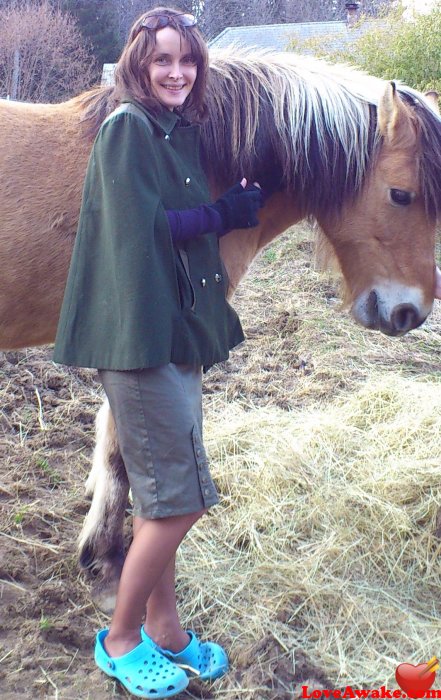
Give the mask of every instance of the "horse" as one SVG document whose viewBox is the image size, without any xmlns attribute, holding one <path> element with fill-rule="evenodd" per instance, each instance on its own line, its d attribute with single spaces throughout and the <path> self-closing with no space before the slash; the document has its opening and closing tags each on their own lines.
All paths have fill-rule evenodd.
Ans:
<svg viewBox="0 0 441 700">
<path fill-rule="evenodd" d="M 259 182 L 268 196 L 256 229 L 234 231 L 220 239 L 221 253 L 229 278 L 229 297 L 233 294 L 257 254 L 280 233 L 304 218 L 314 219 L 342 273 L 345 286 L 345 299 L 355 320 L 364 327 L 397 337 L 420 325 L 431 311 L 435 286 L 434 233 L 441 206 L 441 120 L 432 99 L 408 87 L 368 76 L 357 70 L 290 53 L 239 50 L 235 48 L 212 55 L 207 103 L 209 117 L 201 124 L 204 161 L 213 196 L 243 177 Z M 3 262 L 0 283 L 0 348 L 9 349 L 53 342 L 77 224 L 83 179 L 92 141 L 104 117 L 114 109 L 113 87 L 95 89 L 61 104 L 47 105 L 0 101 L 2 172 L 0 180 L 0 258 Z M 96 577 L 92 596 L 102 609 L 111 609 L 124 558 L 122 531 L 129 489 L 109 406 L 105 401 L 97 415 L 95 451 L 86 490 L 93 500 L 79 539 L 80 564 Z"/>
</svg>

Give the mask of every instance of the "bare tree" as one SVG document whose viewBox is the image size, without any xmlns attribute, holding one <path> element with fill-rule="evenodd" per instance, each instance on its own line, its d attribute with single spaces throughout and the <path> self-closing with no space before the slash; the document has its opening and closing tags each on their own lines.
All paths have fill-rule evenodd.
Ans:
<svg viewBox="0 0 441 700">
<path fill-rule="evenodd" d="M 291 22 L 300 22 L 323 21 L 344 20 L 346 16 L 345 0 L 311 0 L 307 3 L 296 0 L 282 0 L 281 4 L 284 5 L 284 21 Z M 365 15 L 372 16 L 379 14 L 384 7 L 391 7 L 393 3 L 392 0 L 360 0 L 360 12 Z"/>
<path fill-rule="evenodd" d="M 196 4 L 201 26 L 206 37 L 210 39 L 216 36 L 226 27 L 257 25 L 294 22 L 309 22 L 342 20 L 346 19 L 346 9 L 344 0 L 291 0 L 221 0 L 200 0 Z M 362 0 L 360 9 L 363 14 L 374 16 L 378 14 L 382 8 L 392 6 L 392 0 Z"/>
<path fill-rule="evenodd" d="M 0 7 L 0 96 L 26 101 L 53 102 L 75 94 L 90 85 L 93 74 L 93 61 L 72 18 L 64 14 L 47 0 L 16 0 Z"/>
</svg>

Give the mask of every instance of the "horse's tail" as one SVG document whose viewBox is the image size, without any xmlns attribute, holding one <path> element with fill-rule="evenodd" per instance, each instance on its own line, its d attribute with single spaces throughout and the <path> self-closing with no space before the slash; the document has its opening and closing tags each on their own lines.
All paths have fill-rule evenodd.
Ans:
<svg viewBox="0 0 441 700">
<path fill-rule="evenodd" d="M 98 412 L 96 422 L 96 446 L 94 451 L 92 469 L 86 484 L 86 492 L 93 497 L 90 509 L 85 519 L 79 539 L 79 558 L 81 566 L 96 578 L 91 596 L 98 606 L 107 613 L 112 610 L 124 559 L 123 525 L 128 496 L 129 486 L 124 464 L 118 446 L 115 426 L 107 399 Z"/>
</svg>

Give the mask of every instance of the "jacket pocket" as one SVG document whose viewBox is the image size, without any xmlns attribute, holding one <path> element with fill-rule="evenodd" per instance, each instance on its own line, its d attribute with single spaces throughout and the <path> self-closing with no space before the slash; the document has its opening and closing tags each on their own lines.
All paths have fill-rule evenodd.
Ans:
<svg viewBox="0 0 441 700">
<path fill-rule="evenodd" d="M 187 252 L 179 248 L 175 252 L 176 267 L 181 309 L 191 309 L 193 312 L 195 308 L 195 291 L 191 280 Z"/>
</svg>

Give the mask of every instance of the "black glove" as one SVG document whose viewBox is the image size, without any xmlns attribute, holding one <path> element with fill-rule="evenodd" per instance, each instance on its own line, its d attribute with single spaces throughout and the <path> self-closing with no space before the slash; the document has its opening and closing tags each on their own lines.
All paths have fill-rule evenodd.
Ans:
<svg viewBox="0 0 441 700">
<path fill-rule="evenodd" d="M 257 216 L 257 212 L 264 204 L 262 192 L 260 188 L 253 185 L 248 186 L 245 190 L 239 182 L 227 191 L 214 203 L 209 206 L 217 211 L 222 219 L 223 229 L 222 234 L 234 229 L 249 228 L 259 225 L 259 221 Z"/>
</svg>

